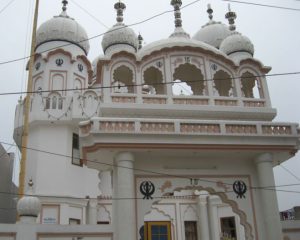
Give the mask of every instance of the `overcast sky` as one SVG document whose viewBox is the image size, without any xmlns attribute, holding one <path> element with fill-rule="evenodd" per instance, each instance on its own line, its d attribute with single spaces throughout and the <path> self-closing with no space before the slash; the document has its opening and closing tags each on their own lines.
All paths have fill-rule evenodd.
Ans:
<svg viewBox="0 0 300 240">
<path fill-rule="evenodd" d="M 255 47 L 255 58 L 261 60 L 264 64 L 273 68 L 271 73 L 284 73 L 300 71 L 299 57 L 300 53 L 300 33 L 299 29 L 300 17 L 300 11 L 295 11 L 247 5 L 238 3 L 231 3 L 231 8 L 236 12 L 238 17 L 236 21 L 237 30 L 250 38 Z M 0 15 L 1 44 L 0 49 L 0 62 L 28 56 L 29 52 L 34 0 L 14 0 Z M 272 104 L 278 111 L 275 121 L 280 122 L 300 122 L 300 75 L 287 75 L 278 77 L 268 77 L 268 83 Z M 89 37 L 103 33 L 108 29 L 98 22 L 100 21 L 110 28 L 115 22 L 115 12 L 113 8 L 115 1 L 83 0 L 69 0 L 67 13 L 79 22 L 86 30 Z M 208 20 L 206 10 L 207 4 L 211 3 L 214 10 L 214 20 L 226 22 L 224 16 L 227 11 L 228 2 L 219 0 L 202 0 L 182 10 L 183 27 L 192 37 Z M 135 23 L 167 10 L 171 10 L 170 0 L 124 0 L 127 6 L 124 16 L 124 22 L 128 24 Z M 174 20 L 173 13 L 168 13 L 132 28 L 139 33 L 144 37 L 145 44 L 168 37 L 174 31 Z M 24 90 L 27 77 L 25 70 L 26 60 L 0 66 L 1 81 L 0 92 L 13 92 Z M 0 141 L 12 143 L 15 106 L 19 97 L 17 94 L 7 96 L 0 96 L 0 110 L 1 114 L 0 127 Z M 39 19 L 39 24 L 61 13 L 61 0 L 40 0 Z M 300 204 L 300 193 L 278 193 L 280 210 L 284 210 Z M 299 181 L 280 166 L 275 168 L 276 185 L 300 183 Z M 300 1 L 292 0 L 250 0 L 254 2 L 300 9 Z M 300 178 L 300 153 L 282 165 Z M 101 43 L 102 37 L 98 37 L 90 41 L 91 49 L 88 56 L 91 61 L 102 53 Z M 10 0 L 0 0 L 0 10 L 10 2 Z M 300 191 L 300 185 L 283 189 L 288 190 Z M 80 8 L 78 4 L 99 20 L 97 21 Z M 192 0 L 183 0 L 183 5 L 193 2 Z M 8 150 L 14 151 L 14 147 Z M 9 147 L 4 145 L 5 149 Z"/>
</svg>

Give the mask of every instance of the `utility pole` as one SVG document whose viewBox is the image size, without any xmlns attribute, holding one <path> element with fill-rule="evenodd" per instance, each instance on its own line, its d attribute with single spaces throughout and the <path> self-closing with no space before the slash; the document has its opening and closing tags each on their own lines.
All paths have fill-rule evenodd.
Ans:
<svg viewBox="0 0 300 240">
<path fill-rule="evenodd" d="M 38 14 L 39 4 L 39 0 L 36 0 L 34 16 L 33 25 L 32 35 L 31 48 L 30 54 L 29 69 L 28 77 L 27 90 L 27 94 L 25 98 L 24 112 L 23 119 L 24 117 L 23 127 L 23 131 L 21 143 L 21 161 L 20 165 L 19 184 L 19 197 L 22 197 L 24 195 L 25 187 L 26 165 L 27 155 L 28 133 L 29 135 L 29 119 L 30 109 L 31 97 L 33 89 L 32 88 L 33 82 L 32 75 L 34 64 L 35 56 L 36 34 L 37 26 Z"/>
</svg>

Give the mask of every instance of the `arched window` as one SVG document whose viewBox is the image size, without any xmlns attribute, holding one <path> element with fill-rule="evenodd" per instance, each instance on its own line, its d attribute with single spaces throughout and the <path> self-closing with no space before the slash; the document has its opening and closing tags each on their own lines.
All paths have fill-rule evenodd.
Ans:
<svg viewBox="0 0 300 240">
<path fill-rule="evenodd" d="M 228 96 L 226 97 L 232 96 L 234 95 L 233 91 L 232 80 L 230 75 L 226 72 L 222 70 L 220 70 L 215 73 L 213 78 L 214 80 L 214 95 L 221 96 Z"/>
<path fill-rule="evenodd" d="M 46 98 L 45 105 L 45 109 L 55 109 L 62 110 L 63 108 L 63 99 L 60 94 L 55 92 L 56 93 L 52 93 Z"/>
<path fill-rule="evenodd" d="M 134 89 L 133 74 L 132 70 L 128 67 L 123 65 L 114 70 L 113 77 L 113 91 L 116 93 L 134 93 Z"/>
<path fill-rule="evenodd" d="M 246 98 L 262 98 L 264 97 L 261 85 L 260 80 L 257 78 L 251 73 L 247 71 L 248 72 L 243 73 L 241 77 L 241 86 L 242 96 Z"/>
<path fill-rule="evenodd" d="M 180 90 L 180 94 L 185 93 L 185 95 L 204 95 L 207 93 L 206 92 L 203 74 L 202 74 L 200 69 L 193 65 L 188 63 L 186 63 L 179 66 L 179 67 L 175 69 L 175 73 L 173 75 L 173 81 L 179 83 L 177 82 L 181 82 L 181 84 L 174 84 L 173 87 L 173 94 L 176 94 L 174 86 L 181 88 Z"/>
<path fill-rule="evenodd" d="M 150 89 L 152 89 L 151 93 L 154 94 L 166 94 L 165 85 L 163 82 L 163 77 L 162 72 L 158 69 L 154 67 L 151 67 L 146 70 L 145 70 L 143 75 L 144 77 L 144 83 L 149 86 Z"/>
</svg>

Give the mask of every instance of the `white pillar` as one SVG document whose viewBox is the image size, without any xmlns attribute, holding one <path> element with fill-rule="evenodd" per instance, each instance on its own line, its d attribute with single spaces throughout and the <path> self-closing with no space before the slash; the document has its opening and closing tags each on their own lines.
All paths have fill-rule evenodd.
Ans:
<svg viewBox="0 0 300 240">
<path fill-rule="evenodd" d="M 116 238 L 113 239 L 132 240 L 136 240 L 136 224 L 135 203 L 134 199 L 135 195 L 134 178 L 134 172 L 133 167 L 134 157 L 132 153 L 128 152 L 122 152 L 117 155 L 115 159 L 117 166 L 116 172 L 117 186 L 117 190 L 116 194 L 118 198 L 115 202 L 117 206 L 116 219 Z"/>
<path fill-rule="evenodd" d="M 209 234 L 208 217 L 207 200 L 206 201 L 207 195 L 205 196 L 203 196 L 203 192 L 200 192 L 200 196 L 198 198 L 198 203 L 199 221 L 199 228 L 200 234 L 199 232 L 200 240 L 210 240 Z M 207 194 L 206 191 L 204 194 Z"/>
<path fill-rule="evenodd" d="M 270 190 L 266 190 L 262 189 L 258 191 L 260 196 L 262 205 L 261 207 L 263 214 L 264 227 L 266 234 L 266 240 L 280 240 L 283 238 L 282 233 L 282 227 L 280 221 L 278 204 L 276 195 L 276 191 Z M 274 176 L 273 171 L 273 159 L 272 154 L 266 153 L 257 157 L 256 160 L 257 170 L 259 183 L 259 187 L 270 187 L 275 186 Z"/>
<path fill-rule="evenodd" d="M 97 223 L 97 207 L 98 201 L 95 199 L 90 199 L 88 203 L 87 210 L 87 216 L 88 214 L 87 220 L 87 224 L 96 225 Z"/>
<path fill-rule="evenodd" d="M 219 201 L 219 197 L 215 196 L 209 196 L 208 198 L 207 196 L 208 206 L 208 212 L 209 224 L 210 240 L 219 240 L 220 238 L 218 224 L 217 205 L 217 204 Z"/>
</svg>

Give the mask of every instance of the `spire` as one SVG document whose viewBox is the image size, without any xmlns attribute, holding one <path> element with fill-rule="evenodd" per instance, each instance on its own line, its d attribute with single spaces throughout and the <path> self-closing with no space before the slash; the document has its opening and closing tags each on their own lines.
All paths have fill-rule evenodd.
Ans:
<svg viewBox="0 0 300 240">
<path fill-rule="evenodd" d="M 208 4 L 207 7 L 208 7 L 207 12 L 209 15 L 209 19 L 212 20 L 213 18 L 213 9 L 211 8 L 211 4 Z"/>
<path fill-rule="evenodd" d="M 143 38 L 139 32 L 138 39 L 138 49 L 141 49 L 142 48 L 142 44 Z"/>
<path fill-rule="evenodd" d="M 66 12 L 67 8 L 68 2 L 67 0 L 63 0 L 62 2 L 63 6 L 62 8 L 63 12 Z"/>
<path fill-rule="evenodd" d="M 190 38 L 189 34 L 188 34 L 183 30 L 182 25 L 181 13 L 180 8 L 182 4 L 182 1 L 180 0 L 171 0 L 171 2 L 170 4 L 174 7 L 175 25 L 175 29 L 174 33 L 172 33 L 170 37 L 179 37 Z"/>
<path fill-rule="evenodd" d="M 116 9 L 117 13 L 117 17 L 116 19 L 118 23 L 123 23 L 123 12 L 126 8 L 126 5 L 119 0 L 119 2 L 115 3 L 114 8 Z"/>
<path fill-rule="evenodd" d="M 175 23 L 175 27 L 178 28 L 178 27 L 182 27 L 182 23 L 181 14 L 180 8 L 182 4 L 182 1 L 180 0 L 171 0 L 171 4 L 174 8 Z"/>
<path fill-rule="evenodd" d="M 230 26 L 229 27 L 229 28 L 231 31 L 235 31 L 236 30 L 235 21 L 236 17 L 237 19 L 236 13 L 231 11 L 231 8 L 229 3 L 228 5 L 228 11 L 225 16 L 226 20 L 227 18 Z"/>
</svg>

